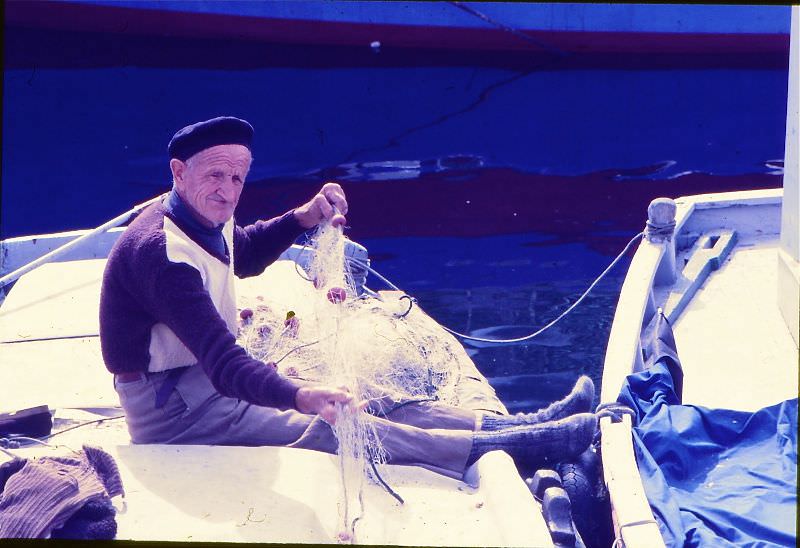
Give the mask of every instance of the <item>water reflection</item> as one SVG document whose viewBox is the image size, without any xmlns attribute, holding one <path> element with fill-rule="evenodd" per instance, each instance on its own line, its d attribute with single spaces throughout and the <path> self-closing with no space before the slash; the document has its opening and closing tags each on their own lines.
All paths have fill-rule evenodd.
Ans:
<svg viewBox="0 0 800 548">
<path fill-rule="evenodd" d="M 621 264 L 583 303 L 556 325 L 531 341 L 509 345 L 493 345 L 485 343 L 466 342 L 465 346 L 478 367 L 490 380 L 500 396 L 512 413 L 541 407 L 566 393 L 580 374 L 588 374 L 600 386 L 606 342 L 626 265 Z M 589 280 L 563 280 L 544 284 L 531 284 L 518 287 L 475 287 L 461 291 L 425 289 L 416 292 L 420 305 L 438 321 L 458 331 L 491 338 L 520 336 L 539 329 L 564 311 L 588 286 Z"/>
<path fill-rule="evenodd" d="M 484 166 L 485 161 L 483 157 L 471 155 L 450 155 L 430 160 L 390 160 L 344 163 L 333 167 L 312 171 L 306 176 L 321 180 L 356 181 L 372 181 L 414 179 L 426 174 L 478 169 Z"/>
</svg>

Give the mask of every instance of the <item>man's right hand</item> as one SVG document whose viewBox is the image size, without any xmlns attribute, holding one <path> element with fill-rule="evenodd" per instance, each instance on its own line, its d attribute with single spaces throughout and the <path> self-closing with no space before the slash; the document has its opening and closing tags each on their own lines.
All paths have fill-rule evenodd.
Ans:
<svg viewBox="0 0 800 548">
<path fill-rule="evenodd" d="M 300 225 L 304 228 L 308 229 L 313 228 L 327 219 L 331 220 L 333 226 L 343 226 L 346 221 L 344 217 L 348 211 L 348 205 L 342 188 L 338 183 L 328 182 L 321 189 L 310 201 L 294 210 L 294 215 Z"/>
<path fill-rule="evenodd" d="M 295 398 L 295 408 L 302 413 L 309 414 L 318 414 L 327 422 L 332 425 L 335 424 L 338 414 L 337 403 L 362 410 L 365 406 L 367 402 L 363 402 L 356 407 L 353 403 L 353 396 L 346 390 L 342 388 L 335 388 L 324 386 L 303 386 L 297 392 Z"/>
</svg>

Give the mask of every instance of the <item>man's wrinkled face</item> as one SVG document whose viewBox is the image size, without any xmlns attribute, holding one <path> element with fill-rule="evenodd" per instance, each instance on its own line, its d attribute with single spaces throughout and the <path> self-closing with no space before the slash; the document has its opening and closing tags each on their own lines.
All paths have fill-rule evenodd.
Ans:
<svg viewBox="0 0 800 548">
<path fill-rule="evenodd" d="M 170 162 L 174 182 L 180 196 L 194 211 L 199 216 L 199 220 L 208 226 L 213 227 L 226 222 L 232 217 L 242 191 L 245 180 L 249 170 L 252 158 L 249 149 L 243 145 L 231 144 L 211 147 L 200 152 L 191 157 L 185 162 L 175 159 Z"/>
</svg>

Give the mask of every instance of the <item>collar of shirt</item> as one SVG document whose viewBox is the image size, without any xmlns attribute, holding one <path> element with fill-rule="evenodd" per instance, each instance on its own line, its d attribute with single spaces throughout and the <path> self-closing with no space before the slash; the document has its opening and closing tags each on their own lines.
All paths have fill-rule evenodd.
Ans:
<svg viewBox="0 0 800 548">
<path fill-rule="evenodd" d="M 212 228 L 205 226 L 198 221 L 187 205 L 181 198 L 173 187 L 164 202 L 164 206 L 167 211 L 189 235 L 204 247 L 218 254 L 218 255 L 227 257 L 227 251 L 222 232 L 224 223 Z"/>
</svg>

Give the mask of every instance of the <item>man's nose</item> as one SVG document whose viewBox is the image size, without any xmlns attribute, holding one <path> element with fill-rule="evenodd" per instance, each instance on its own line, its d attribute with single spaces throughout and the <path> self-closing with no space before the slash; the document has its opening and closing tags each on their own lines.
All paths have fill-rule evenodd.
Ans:
<svg viewBox="0 0 800 548">
<path fill-rule="evenodd" d="M 219 194 L 227 199 L 232 198 L 235 194 L 235 190 L 236 184 L 234 181 L 233 176 L 227 176 L 223 178 L 223 179 L 218 189 Z"/>
</svg>

